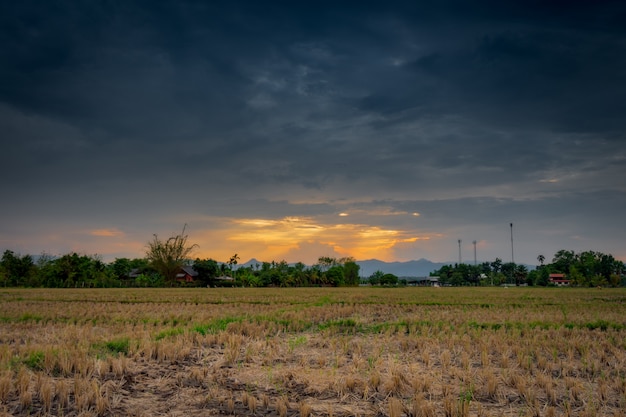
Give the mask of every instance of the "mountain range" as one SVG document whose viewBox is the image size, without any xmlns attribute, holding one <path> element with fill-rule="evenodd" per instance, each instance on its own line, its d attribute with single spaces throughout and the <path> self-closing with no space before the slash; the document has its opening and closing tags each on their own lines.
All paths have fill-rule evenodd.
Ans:
<svg viewBox="0 0 626 417">
<path fill-rule="evenodd" d="M 422 259 L 403 262 L 387 262 L 374 259 L 359 261 L 355 261 L 360 267 L 359 275 L 362 277 L 370 277 L 375 271 L 380 271 L 393 274 L 399 277 L 418 277 L 429 276 L 431 272 L 439 269 L 443 266 L 453 264 L 449 262 L 445 263 L 438 263 L 422 258 Z M 243 267 L 254 267 L 263 263 L 253 258 L 245 263 L 237 265 L 236 268 Z"/>
<path fill-rule="evenodd" d="M 449 265 L 452 263 L 438 263 L 422 258 L 422 259 L 403 262 L 386 262 L 375 259 L 360 261 L 355 261 L 360 267 L 360 276 L 365 277 L 371 276 L 374 272 L 379 271 L 393 274 L 399 277 L 420 277 L 429 276 L 431 272 L 438 270 L 445 265 Z"/>
</svg>

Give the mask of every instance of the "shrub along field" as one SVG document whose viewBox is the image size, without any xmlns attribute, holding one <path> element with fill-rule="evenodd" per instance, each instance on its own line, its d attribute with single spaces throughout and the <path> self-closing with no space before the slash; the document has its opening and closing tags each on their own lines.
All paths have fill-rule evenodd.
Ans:
<svg viewBox="0 0 626 417">
<path fill-rule="evenodd" d="M 395 416 L 624 416 L 626 408 L 626 289 L 507 288 L 311 288 L 279 289 L 205 288 L 201 289 L 116 289 L 93 290 L 9 289 L 0 291 L 0 415 L 129 416 L 169 415 Z"/>
</svg>

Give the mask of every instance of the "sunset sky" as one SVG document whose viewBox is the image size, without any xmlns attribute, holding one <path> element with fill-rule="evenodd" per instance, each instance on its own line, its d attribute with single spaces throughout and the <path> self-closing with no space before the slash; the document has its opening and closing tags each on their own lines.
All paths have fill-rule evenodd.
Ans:
<svg viewBox="0 0 626 417">
<path fill-rule="evenodd" d="M 357 259 L 457 261 L 460 238 L 463 262 L 473 260 L 475 239 L 478 261 L 511 260 L 510 222 L 513 226 L 515 262 L 535 264 L 540 253 L 549 261 L 558 249 L 602 251 L 626 261 L 626 1 L 387 1 L 383 2 L 159 1 L 30 1 L 2 2 L 0 17 L 0 249 L 25 254 L 76 252 L 101 255 L 107 262 L 117 257 L 141 257 L 153 234 L 165 238 L 186 229 L 198 257 L 226 261 L 236 252 L 244 262 L 250 259 L 313 263 L 321 256 L 351 256 Z"/>
</svg>

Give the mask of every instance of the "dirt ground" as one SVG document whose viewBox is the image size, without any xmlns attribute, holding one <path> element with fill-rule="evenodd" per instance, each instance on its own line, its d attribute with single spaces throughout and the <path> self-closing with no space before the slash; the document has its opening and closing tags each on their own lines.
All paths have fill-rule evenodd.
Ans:
<svg viewBox="0 0 626 417">
<path fill-rule="evenodd" d="M 276 336 L 270 340 L 256 340 L 236 335 L 229 338 L 239 348 L 235 358 L 228 340 L 220 344 L 219 337 L 197 338 L 193 348 L 159 358 L 138 353 L 131 357 L 114 359 L 91 372 L 86 378 L 92 381 L 97 398 L 84 401 L 78 400 L 78 389 L 71 390 L 64 407 L 57 392 L 48 410 L 42 406 L 36 376 L 32 377 L 33 402 L 25 408 L 16 392 L 0 406 L 3 415 L 124 416 L 212 416 L 216 415 L 259 416 L 546 416 L 554 415 L 591 416 L 624 416 L 624 380 L 621 381 L 622 393 L 609 389 L 603 399 L 598 392 L 601 379 L 594 382 L 590 375 L 577 374 L 573 367 L 560 369 L 557 364 L 548 364 L 550 371 L 543 374 L 555 392 L 551 398 L 539 378 L 534 364 L 519 364 L 512 356 L 507 368 L 493 368 L 493 375 L 497 386 L 491 395 L 486 388 L 488 372 L 476 359 L 463 364 L 462 353 L 456 358 L 439 353 L 435 345 L 421 345 L 431 352 L 428 359 L 418 352 L 419 343 L 403 336 L 337 336 L 327 339 L 321 333 L 300 336 L 301 346 L 295 346 L 291 335 Z M 553 382 L 552 376 L 569 381 L 570 387 Z M 571 390 L 579 386 L 579 398 L 573 398 Z M 78 380 L 68 378 L 68 384 L 77 386 Z M 560 376 L 561 371 L 572 375 L 564 379 Z M 533 370 L 529 375 L 523 371 L 523 366 Z"/>
<path fill-rule="evenodd" d="M 489 303 L 464 295 L 456 300 L 407 302 L 405 297 L 426 297 L 416 290 L 341 293 L 341 301 L 333 301 L 336 293 L 310 295 L 311 301 L 298 301 L 309 293 L 295 292 L 293 298 L 284 298 L 283 293 L 264 293 L 264 299 L 245 293 L 231 303 L 198 301 L 166 304 L 141 299 L 128 303 L 107 299 L 95 301 L 78 298 L 49 302 L 39 293 L 26 303 L 21 292 L 0 306 L 0 416 L 368 416 L 413 417 L 508 416 L 626 416 L 626 328 L 623 293 L 594 293 L 593 303 L 601 295 L 604 305 L 596 306 L 577 293 L 568 293 L 571 300 L 559 301 L 562 293 L 505 291 L 501 301 L 492 296 Z M 95 291 L 93 297 L 105 297 Z"/>
</svg>

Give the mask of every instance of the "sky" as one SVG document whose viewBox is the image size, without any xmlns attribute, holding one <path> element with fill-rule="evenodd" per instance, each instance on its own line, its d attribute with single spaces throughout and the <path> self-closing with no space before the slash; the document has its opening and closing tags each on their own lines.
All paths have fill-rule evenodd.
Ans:
<svg viewBox="0 0 626 417">
<path fill-rule="evenodd" d="M 626 3 L 622 1 L 364 1 L 71 1 L 1 1 L 0 10 L 0 249 L 23 254 L 96 254 L 109 261 L 119 257 L 142 257 L 154 234 L 163 239 L 185 231 L 197 257 L 226 261 L 236 252 L 240 259 L 313 263 L 321 256 L 404 261 L 424 258 L 436 262 L 457 262 L 461 262 L 480 261 L 504 260 L 535 265 L 540 254 L 550 261 L 557 250 L 600 251 L 626 261 Z"/>
</svg>

